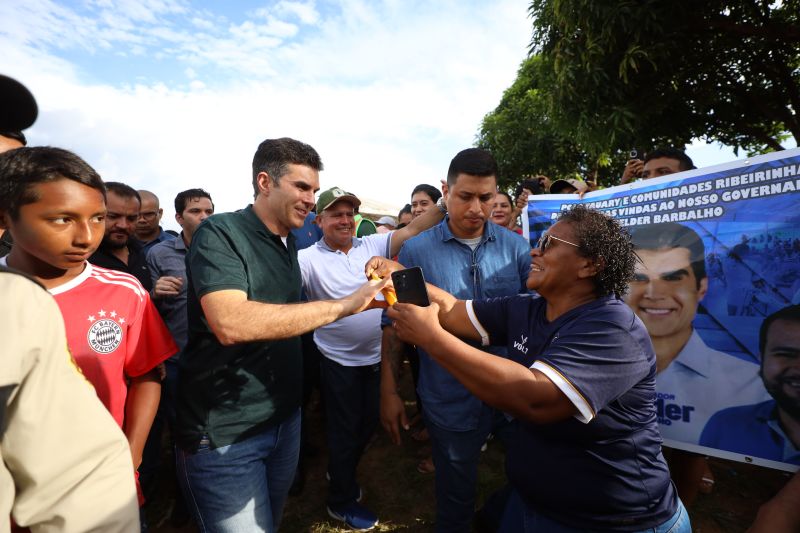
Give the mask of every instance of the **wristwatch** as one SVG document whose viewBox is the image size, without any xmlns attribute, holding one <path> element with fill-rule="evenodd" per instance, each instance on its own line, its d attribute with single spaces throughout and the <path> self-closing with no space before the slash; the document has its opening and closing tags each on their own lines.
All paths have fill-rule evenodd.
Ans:
<svg viewBox="0 0 800 533">
<path fill-rule="evenodd" d="M 447 214 L 447 207 L 444 201 L 444 197 L 443 196 L 438 199 L 436 203 L 436 207 L 445 215 Z"/>
</svg>

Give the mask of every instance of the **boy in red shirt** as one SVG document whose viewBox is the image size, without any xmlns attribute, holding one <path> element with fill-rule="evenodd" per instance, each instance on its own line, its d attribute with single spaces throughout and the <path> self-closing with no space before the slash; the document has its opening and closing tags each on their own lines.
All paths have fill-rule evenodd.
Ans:
<svg viewBox="0 0 800 533">
<path fill-rule="evenodd" d="M 93 266 L 87 260 L 100 244 L 105 228 L 105 187 L 99 175 L 82 159 L 68 151 L 51 147 L 17 148 L 0 155 L 0 226 L 10 232 L 14 240 L 12 251 L 0 263 L 34 277 L 53 295 L 61 311 L 66 326 L 68 345 L 77 364 L 96 390 L 98 396 L 123 430 L 128 440 L 135 468 L 139 467 L 143 448 L 159 403 L 161 383 L 156 366 L 178 350 L 148 295 L 136 278 L 128 274 Z"/>
</svg>

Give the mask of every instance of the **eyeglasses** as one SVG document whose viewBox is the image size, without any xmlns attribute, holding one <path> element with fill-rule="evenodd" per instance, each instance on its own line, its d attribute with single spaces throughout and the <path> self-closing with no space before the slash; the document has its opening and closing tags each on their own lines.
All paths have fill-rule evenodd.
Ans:
<svg viewBox="0 0 800 533">
<path fill-rule="evenodd" d="M 579 247 L 579 245 L 559 238 L 551 235 L 545 232 L 539 239 L 537 243 L 537 249 L 538 247 L 543 255 L 550 245 L 552 240 L 554 240 L 568 244 L 575 247 Z"/>
</svg>

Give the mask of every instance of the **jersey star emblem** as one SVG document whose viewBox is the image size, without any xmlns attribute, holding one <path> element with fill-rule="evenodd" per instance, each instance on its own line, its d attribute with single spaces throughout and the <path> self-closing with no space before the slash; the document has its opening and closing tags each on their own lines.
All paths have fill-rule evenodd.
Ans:
<svg viewBox="0 0 800 533">
<path fill-rule="evenodd" d="M 111 317 L 113 318 L 117 316 L 117 313 L 114 311 L 113 310 L 110 314 Z"/>
<path fill-rule="evenodd" d="M 99 314 L 100 317 L 105 317 L 107 313 L 103 310 L 101 309 L 98 314 Z"/>
<path fill-rule="evenodd" d="M 88 316 L 88 321 L 93 322 L 95 320 L 95 316 L 91 315 Z"/>
</svg>

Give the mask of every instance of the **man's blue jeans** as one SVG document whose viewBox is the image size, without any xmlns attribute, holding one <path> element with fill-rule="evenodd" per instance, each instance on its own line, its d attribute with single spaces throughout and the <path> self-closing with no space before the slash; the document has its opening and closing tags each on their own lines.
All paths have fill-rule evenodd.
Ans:
<svg viewBox="0 0 800 533">
<path fill-rule="evenodd" d="M 499 533 L 531 533 L 545 531 L 551 533 L 591 533 L 584 529 L 577 529 L 560 523 L 539 513 L 524 502 L 519 493 L 512 489 L 509 496 Z M 691 533 L 692 530 L 688 513 L 681 501 L 678 499 L 678 507 L 673 516 L 658 526 L 632 533 Z"/>
<path fill-rule="evenodd" d="M 201 532 L 241 533 L 262 531 L 271 533 L 277 531 L 283 509 L 297 466 L 300 441 L 300 409 L 282 423 L 250 438 L 234 444 L 214 449 L 209 449 L 207 439 L 203 439 L 198 450 L 194 453 L 177 450 L 178 475 L 188 507 L 192 511 Z"/>
<path fill-rule="evenodd" d="M 435 470 L 436 514 L 435 532 L 440 533 L 451 532 L 458 533 L 470 531 L 475 508 L 477 471 L 482 447 L 494 424 L 496 411 L 484 404 L 476 429 L 469 431 L 451 431 L 438 426 L 425 416 L 428 408 L 423 413 L 432 444 Z"/>
</svg>

